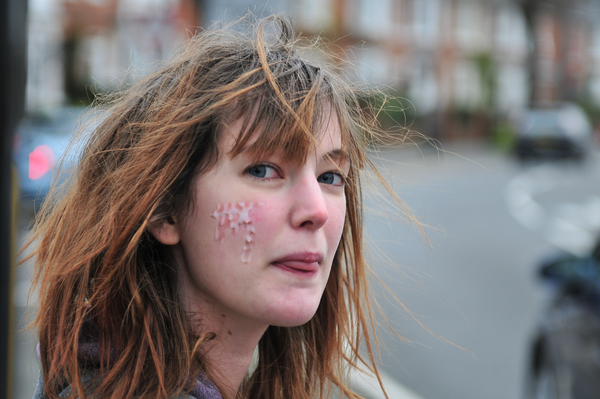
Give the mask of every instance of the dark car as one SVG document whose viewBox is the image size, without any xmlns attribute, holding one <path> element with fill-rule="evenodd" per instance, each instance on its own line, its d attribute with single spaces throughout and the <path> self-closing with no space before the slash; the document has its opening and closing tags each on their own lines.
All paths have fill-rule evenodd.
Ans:
<svg viewBox="0 0 600 399">
<path fill-rule="evenodd" d="M 51 181 L 57 165 L 64 153 L 75 131 L 82 109 L 73 107 L 44 112 L 39 112 L 23 119 L 18 126 L 14 140 L 13 159 L 17 167 L 19 188 L 21 198 L 35 200 L 39 203 L 46 195 L 51 185 Z"/>
<path fill-rule="evenodd" d="M 535 159 L 556 159 L 569 158 L 582 159 L 593 145 L 593 129 L 587 116 L 581 108 L 573 104 L 562 104 L 556 107 L 550 108 L 529 109 L 520 116 L 517 125 L 517 135 L 514 150 L 517 157 L 522 160 Z"/>
<path fill-rule="evenodd" d="M 532 346 L 528 392 L 530 398 L 543 399 L 596 399 L 600 397 L 600 241 L 589 256 L 581 257 L 570 255 L 563 255 L 543 264 L 540 270 L 540 278 L 554 291 L 553 300 L 540 326 Z"/>
</svg>

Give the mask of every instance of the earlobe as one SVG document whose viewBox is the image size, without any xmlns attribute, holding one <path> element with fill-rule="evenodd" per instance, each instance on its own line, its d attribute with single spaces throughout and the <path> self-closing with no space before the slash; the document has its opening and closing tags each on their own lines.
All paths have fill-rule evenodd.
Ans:
<svg viewBox="0 0 600 399">
<path fill-rule="evenodd" d="M 180 239 L 178 230 L 174 222 L 169 218 L 170 220 L 166 221 L 162 221 L 155 224 L 148 225 L 148 229 L 151 234 L 161 243 L 165 245 L 174 245 L 178 243 Z"/>
</svg>

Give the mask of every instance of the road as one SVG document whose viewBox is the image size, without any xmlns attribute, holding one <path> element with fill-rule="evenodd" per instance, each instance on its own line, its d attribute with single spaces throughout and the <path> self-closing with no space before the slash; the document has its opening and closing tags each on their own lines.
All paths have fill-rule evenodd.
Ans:
<svg viewBox="0 0 600 399">
<path fill-rule="evenodd" d="M 386 202 L 385 197 L 374 197 L 375 189 L 365 189 L 369 209 L 365 215 L 373 269 L 408 310 L 386 296 L 378 283 L 374 285 L 387 320 L 405 340 L 386 333 L 382 334 L 381 360 L 386 374 L 427 399 L 521 399 L 529 341 L 548 297 L 535 278 L 536 262 L 560 248 L 576 253 L 584 251 L 600 228 L 600 156 L 596 154 L 582 164 L 563 163 L 521 165 L 481 143 L 448 144 L 442 153 L 425 146 L 389 150 L 373 156 L 395 191 L 426 226 L 429 246 L 416 227 L 408 225 Z M 35 339 L 31 332 L 18 335 L 14 368 L 15 399 L 31 398 L 37 376 L 37 363 L 34 357 Z M 18 270 L 14 299 L 17 318 L 23 327 L 24 293 L 28 290 L 29 265 Z M 20 220 L 24 238 L 29 214 L 24 214 Z"/>
<path fill-rule="evenodd" d="M 397 303 L 381 300 L 386 318 L 409 343 L 402 343 L 395 337 L 384 335 L 382 357 L 385 371 L 401 383 L 428 399 L 517 399 L 523 397 L 529 341 L 548 299 L 547 294 L 536 279 L 536 266 L 541 258 L 562 249 L 581 254 L 589 248 L 600 229 L 600 161 L 597 153 L 583 163 L 565 162 L 522 165 L 480 143 L 449 145 L 440 153 L 424 148 L 422 154 L 414 148 L 401 151 L 388 151 L 379 155 L 379 162 L 393 178 L 393 188 L 427 227 L 430 246 L 425 245 L 416 228 L 389 218 L 389 213 L 383 216 L 367 216 L 368 229 L 374 241 L 390 260 L 374 262 L 376 272 L 384 275 L 386 285 L 410 311 L 401 310 Z M 371 200 L 372 207 L 376 209 L 382 203 Z"/>
</svg>

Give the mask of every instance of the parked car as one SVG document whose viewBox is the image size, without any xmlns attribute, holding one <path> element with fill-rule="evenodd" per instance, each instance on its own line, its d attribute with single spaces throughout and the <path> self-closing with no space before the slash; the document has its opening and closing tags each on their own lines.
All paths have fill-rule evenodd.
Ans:
<svg viewBox="0 0 600 399">
<path fill-rule="evenodd" d="M 545 158 L 550 159 L 573 158 L 582 159 L 594 143 L 593 138 L 593 129 L 587 116 L 583 110 L 575 104 L 566 103 L 552 108 L 546 108 L 530 109 L 524 112 L 518 120 L 517 127 L 517 135 L 514 150 L 517 157 L 522 160 Z"/>
<path fill-rule="evenodd" d="M 545 316 L 533 341 L 529 369 L 528 393 L 530 398 L 541 399 L 596 399 L 600 397 L 600 240 L 589 256 L 581 257 L 570 255 L 562 255 L 544 263 L 540 269 L 540 277 L 554 292 L 552 303 Z"/>
<path fill-rule="evenodd" d="M 17 168 L 19 189 L 21 198 L 25 200 L 35 200 L 37 206 L 45 196 L 51 185 L 51 181 L 57 165 L 64 153 L 75 131 L 82 108 L 61 108 L 54 111 L 34 114 L 23 119 L 18 125 L 14 139 L 13 158 Z"/>
</svg>

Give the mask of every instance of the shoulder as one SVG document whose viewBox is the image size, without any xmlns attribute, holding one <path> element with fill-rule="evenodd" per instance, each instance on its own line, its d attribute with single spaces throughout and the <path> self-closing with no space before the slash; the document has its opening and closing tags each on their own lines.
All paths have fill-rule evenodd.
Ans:
<svg viewBox="0 0 600 399">
<path fill-rule="evenodd" d="M 86 370 L 88 369 L 82 371 L 81 375 L 81 379 L 84 386 L 88 387 L 92 390 L 99 385 L 100 381 L 96 378 L 97 374 L 97 370 Z M 47 399 L 43 377 L 43 374 L 40 372 L 36 389 L 33 396 L 33 399 Z M 70 385 L 65 385 L 60 392 L 59 396 L 62 398 L 67 398 L 71 397 L 72 391 Z"/>
<path fill-rule="evenodd" d="M 43 376 L 41 372 L 39 374 L 38 381 L 35 392 L 34 391 L 33 399 L 46 399 L 45 391 L 44 387 Z"/>
</svg>

